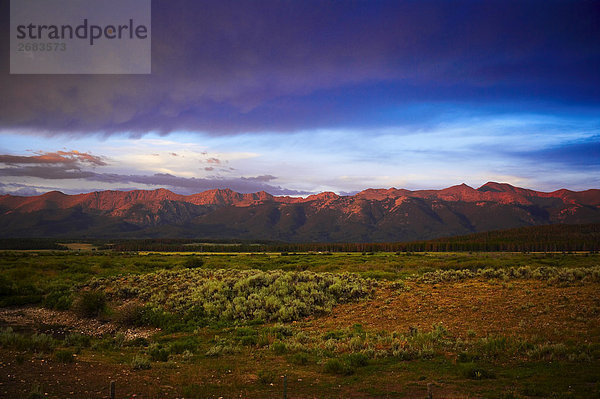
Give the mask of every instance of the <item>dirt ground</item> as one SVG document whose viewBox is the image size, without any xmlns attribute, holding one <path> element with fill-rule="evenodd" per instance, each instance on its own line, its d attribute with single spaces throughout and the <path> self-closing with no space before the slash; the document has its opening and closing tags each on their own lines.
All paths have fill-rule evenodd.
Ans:
<svg viewBox="0 0 600 399">
<path fill-rule="evenodd" d="M 148 338 L 159 330 L 151 328 L 121 328 L 113 323 L 106 321 L 78 317 L 75 312 L 69 311 L 61 311 L 53 310 L 32 306 L 25 307 L 5 308 L 0 308 L 0 326 L 13 326 L 21 328 L 39 329 L 39 326 L 46 326 L 44 332 L 58 336 L 67 331 L 73 333 L 78 333 L 93 336 L 101 336 L 105 334 L 115 334 L 120 333 L 124 335 L 126 340 L 138 338 Z"/>
<path fill-rule="evenodd" d="M 174 387 L 164 384 L 159 376 L 155 376 L 152 370 L 144 371 L 132 371 L 129 365 L 115 365 L 110 363 L 98 361 L 92 358 L 77 360 L 73 363 L 61 363 L 47 356 L 33 356 L 27 355 L 25 360 L 17 360 L 19 352 L 0 350 L 0 396 L 4 398 L 26 398 L 34 385 L 39 385 L 44 393 L 53 398 L 109 398 L 109 387 L 110 381 L 115 381 L 117 398 L 177 398 Z"/>
<path fill-rule="evenodd" d="M 433 324 L 442 323 L 451 333 L 465 338 L 470 329 L 478 338 L 493 334 L 513 335 L 527 338 L 540 337 L 553 341 L 574 340 L 581 342 L 597 342 L 600 335 L 600 284 L 585 284 L 570 286 L 558 286 L 531 280 L 516 280 L 505 284 L 478 280 L 459 281 L 432 285 L 410 282 L 406 284 L 407 291 L 400 291 L 389 288 L 379 289 L 373 299 L 336 306 L 330 315 L 314 319 L 308 323 L 311 328 L 325 330 L 343 328 L 359 323 L 367 329 L 407 332 L 411 326 L 423 331 L 430 331 Z"/>
</svg>

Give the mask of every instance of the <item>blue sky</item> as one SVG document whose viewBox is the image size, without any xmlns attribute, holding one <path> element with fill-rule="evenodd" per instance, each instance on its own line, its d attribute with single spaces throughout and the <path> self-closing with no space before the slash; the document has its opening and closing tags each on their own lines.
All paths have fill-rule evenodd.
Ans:
<svg viewBox="0 0 600 399">
<path fill-rule="evenodd" d="M 345 194 L 368 188 L 441 188 L 464 182 L 475 187 L 492 180 L 544 191 L 566 188 L 577 190 L 600 187 L 600 9 L 594 2 L 534 1 L 418 1 L 330 2 L 323 1 L 201 2 L 177 0 L 152 2 L 152 75 L 9 75 L 6 61 L 0 68 L 0 192 L 28 195 L 53 190 L 74 193 L 106 189 L 165 188 L 184 194 L 225 187 L 244 192 L 264 190 L 273 194 L 304 195 L 325 190 Z M 9 35 L 5 0 L 0 19 L 3 36 Z M 2 58 L 8 57 L 7 47 L 0 47 Z"/>
</svg>

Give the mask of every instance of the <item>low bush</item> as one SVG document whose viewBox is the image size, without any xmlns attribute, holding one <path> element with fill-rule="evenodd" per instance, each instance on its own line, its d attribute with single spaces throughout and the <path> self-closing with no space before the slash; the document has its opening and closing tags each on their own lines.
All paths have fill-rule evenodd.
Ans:
<svg viewBox="0 0 600 399">
<path fill-rule="evenodd" d="M 141 337 L 137 337 L 133 339 L 124 343 L 125 346 L 132 347 L 145 347 L 149 346 L 149 342 L 147 338 Z"/>
<path fill-rule="evenodd" d="M 440 269 L 435 271 L 426 273 L 421 276 L 416 278 L 417 281 L 428 283 L 436 283 L 454 281 L 459 281 L 472 278 L 499 279 L 501 280 L 516 279 L 533 279 L 555 283 L 594 282 L 600 282 L 600 266 L 580 268 L 540 267 L 534 269 L 528 266 L 520 266 L 522 267 L 499 268 L 479 268 L 475 270 L 468 269 L 450 270 L 444 270 Z"/>
<path fill-rule="evenodd" d="M 272 351 L 277 354 L 282 354 L 286 353 L 287 349 L 287 347 L 285 343 L 281 342 L 274 342 L 271 346 Z"/>
<path fill-rule="evenodd" d="M 121 325 L 126 326 L 139 326 L 144 324 L 143 318 L 144 316 L 145 306 L 133 302 L 129 302 L 124 304 L 119 308 L 115 312 L 113 317 L 114 321 Z"/>
<path fill-rule="evenodd" d="M 107 308 L 107 301 L 106 296 L 103 292 L 95 291 L 82 291 L 73 304 L 74 309 L 80 316 L 88 318 L 96 317 L 106 312 Z"/>
<path fill-rule="evenodd" d="M 146 370 L 151 368 L 151 364 L 150 360 L 147 356 L 139 354 L 132 359 L 131 365 L 133 370 Z"/>
<path fill-rule="evenodd" d="M 190 269 L 201 268 L 204 264 L 204 259 L 200 257 L 195 256 L 191 256 L 183 262 L 183 266 Z"/>
<path fill-rule="evenodd" d="M 42 302 L 43 306 L 50 309 L 61 310 L 67 310 L 71 308 L 73 301 L 72 297 L 72 293 L 70 287 L 61 286 L 51 289 L 50 291 L 44 298 Z"/>
<path fill-rule="evenodd" d="M 294 364 L 299 365 L 304 365 L 308 364 L 310 359 L 308 354 L 305 352 L 299 352 L 294 354 L 290 357 L 290 361 Z"/>
<path fill-rule="evenodd" d="M 87 335 L 76 333 L 71 333 L 65 337 L 64 344 L 67 346 L 73 346 L 81 348 L 88 347 L 90 347 L 91 343 L 91 337 Z"/>
<path fill-rule="evenodd" d="M 347 354 L 342 357 L 343 361 L 345 361 L 352 367 L 363 367 L 368 365 L 368 361 L 369 361 L 368 357 L 363 353 L 349 353 L 351 354 Z"/>
<path fill-rule="evenodd" d="M 0 331 L 0 346 L 9 349 L 27 351 L 41 353 L 51 353 L 56 345 L 56 340 L 50 336 L 45 334 L 39 334 L 27 335 L 14 332 L 11 327 L 9 327 Z"/>
<path fill-rule="evenodd" d="M 354 373 L 354 369 L 348 363 L 336 358 L 334 358 L 326 361 L 324 365 L 324 371 L 327 373 L 341 375 L 349 375 Z"/>
<path fill-rule="evenodd" d="M 240 340 L 240 344 L 246 346 L 254 346 L 258 345 L 258 336 L 242 336 Z"/>
<path fill-rule="evenodd" d="M 159 362 L 165 362 L 169 360 L 169 356 L 170 354 L 168 349 L 164 348 L 157 344 L 152 344 L 148 349 L 148 355 L 150 356 L 150 360 L 152 361 Z"/>
<path fill-rule="evenodd" d="M 172 342 L 169 346 L 169 350 L 171 354 L 181 354 L 187 351 L 193 353 L 197 350 L 198 344 L 194 339 L 189 338 L 184 340 L 179 340 Z"/>
<path fill-rule="evenodd" d="M 219 345 L 221 344 L 211 347 L 205 354 L 205 356 L 210 357 L 216 357 L 224 355 L 237 353 L 239 352 L 239 348 L 229 345 Z"/>
<path fill-rule="evenodd" d="M 296 320 L 306 316 L 329 312 L 334 305 L 370 296 L 375 283 L 354 274 L 335 274 L 327 273 L 273 271 L 220 269 L 212 270 L 186 268 L 177 270 L 163 270 L 148 274 L 113 277 L 93 280 L 86 286 L 88 290 L 105 292 L 113 299 L 127 300 L 133 299 L 147 304 L 145 312 L 149 309 L 175 314 L 184 320 L 197 324 L 202 323 L 206 320 L 221 321 L 277 321 L 284 322 Z M 164 323 L 148 320 L 148 315 L 144 313 L 140 318 L 147 323 L 160 324 L 161 329 Z M 168 324 L 173 325 L 172 319 Z"/>
</svg>

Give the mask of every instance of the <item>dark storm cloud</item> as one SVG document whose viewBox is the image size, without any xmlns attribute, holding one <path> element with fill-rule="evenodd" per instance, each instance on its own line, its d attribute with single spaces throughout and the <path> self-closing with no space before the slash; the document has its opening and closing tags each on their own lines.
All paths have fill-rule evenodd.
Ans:
<svg viewBox="0 0 600 399">
<path fill-rule="evenodd" d="M 50 179 L 54 180 L 59 179 L 92 179 L 99 174 L 89 171 L 83 171 L 78 169 L 68 168 L 57 166 L 52 167 L 44 166 L 45 167 L 37 166 L 27 166 L 21 167 L 0 168 L 0 176 L 30 177 L 34 177 L 44 179 Z"/>
<path fill-rule="evenodd" d="M 568 142 L 558 145 L 533 151 L 516 153 L 517 156 L 526 159 L 542 164 L 561 164 L 569 167 L 570 170 L 597 171 L 600 166 L 600 136 L 594 136 L 581 141 Z"/>
<path fill-rule="evenodd" d="M 36 131 L 50 135 L 59 133 L 126 132 L 136 137 L 149 131 L 166 132 L 178 129 L 222 134 L 249 131 L 284 131 L 345 125 L 368 126 L 415 122 L 397 117 L 395 110 L 414 103 L 426 104 L 457 101 L 481 107 L 480 101 L 516 104 L 514 109 L 544 107 L 559 103 L 597 108 L 600 91 L 600 9 L 594 1 L 422 1 L 333 2 L 325 1 L 225 1 L 155 0 L 152 11 L 152 75 L 8 75 L 8 61 L 1 65 L 0 127 Z M 0 54 L 7 60 L 8 0 L 4 0 L 0 20 L 5 40 L 0 41 Z M 418 118 L 435 117 L 435 105 Z"/>
</svg>

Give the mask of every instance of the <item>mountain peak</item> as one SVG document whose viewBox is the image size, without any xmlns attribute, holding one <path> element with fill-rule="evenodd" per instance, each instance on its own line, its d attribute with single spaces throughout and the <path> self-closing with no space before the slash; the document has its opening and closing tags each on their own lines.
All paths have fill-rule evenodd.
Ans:
<svg viewBox="0 0 600 399">
<path fill-rule="evenodd" d="M 341 197 L 340 196 L 333 192 L 322 192 L 322 193 L 311 195 L 306 198 L 306 201 L 321 200 L 333 200 L 338 199 Z"/>
<path fill-rule="evenodd" d="M 383 189 L 377 189 L 369 188 L 358 193 L 354 196 L 367 200 L 376 200 L 380 201 L 389 198 L 395 198 L 410 192 L 407 190 L 399 190 L 395 188 Z"/>
<path fill-rule="evenodd" d="M 41 197 L 48 198 L 50 198 L 63 197 L 68 195 L 63 193 L 63 192 L 55 190 L 51 191 L 50 191 L 41 195 Z"/>
<path fill-rule="evenodd" d="M 445 189 L 441 190 L 442 191 L 469 191 L 474 190 L 473 188 L 465 183 L 463 183 L 459 185 L 455 185 Z"/>
<path fill-rule="evenodd" d="M 492 182 L 491 181 L 486 183 L 477 189 L 478 191 L 483 192 L 513 192 L 515 191 L 515 187 L 507 183 L 504 183 Z"/>
</svg>

